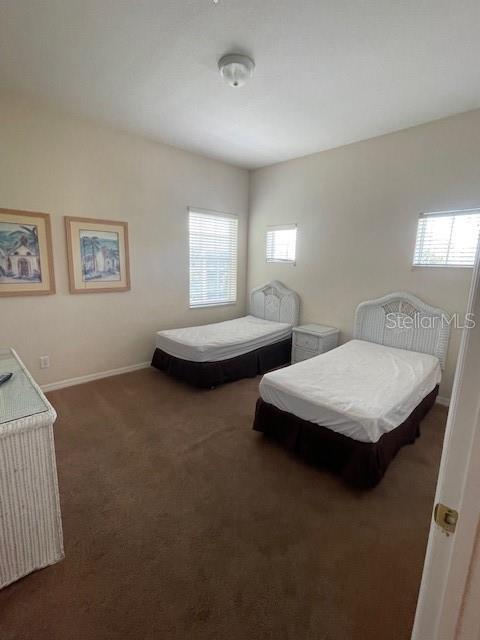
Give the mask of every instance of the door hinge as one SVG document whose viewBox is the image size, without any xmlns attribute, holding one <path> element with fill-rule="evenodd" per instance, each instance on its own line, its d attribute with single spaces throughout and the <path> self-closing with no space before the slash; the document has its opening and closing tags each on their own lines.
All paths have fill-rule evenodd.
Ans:
<svg viewBox="0 0 480 640">
<path fill-rule="evenodd" d="M 448 535 L 453 534 L 455 531 L 459 515 L 457 511 L 441 503 L 437 503 L 434 510 L 434 519 L 437 525 Z"/>
</svg>

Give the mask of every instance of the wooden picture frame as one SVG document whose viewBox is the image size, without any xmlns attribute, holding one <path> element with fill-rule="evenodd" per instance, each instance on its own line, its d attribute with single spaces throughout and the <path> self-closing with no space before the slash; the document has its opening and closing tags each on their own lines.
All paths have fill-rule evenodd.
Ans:
<svg viewBox="0 0 480 640">
<path fill-rule="evenodd" d="M 128 222 L 118 221 L 73 217 L 65 217 L 70 293 L 100 293 L 126 291 L 130 289 L 129 252 L 128 237 Z"/>
<path fill-rule="evenodd" d="M 45 213 L 6 209 L 0 207 L 0 296 L 50 295 L 55 293 L 55 285 L 50 215 Z"/>
</svg>

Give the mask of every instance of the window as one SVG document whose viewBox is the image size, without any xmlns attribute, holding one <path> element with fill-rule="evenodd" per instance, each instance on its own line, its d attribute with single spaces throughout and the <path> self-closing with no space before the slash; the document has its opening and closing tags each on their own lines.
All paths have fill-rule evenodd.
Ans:
<svg viewBox="0 0 480 640">
<path fill-rule="evenodd" d="M 281 262 L 295 264 L 296 254 L 296 242 L 297 224 L 291 224 L 289 225 L 275 226 L 267 227 L 266 240 L 266 258 L 267 262 Z"/>
<path fill-rule="evenodd" d="M 480 228 L 480 209 L 421 214 L 418 223 L 416 243 L 413 264 L 421 266 L 457 266 L 470 267 L 474 265 Z"/>
<path fill-rule="evenodd" d="M 236 302 L 237 288 L 237 250 L 238 220 L 236 216 L 189 209 L 189 254 L 190 276 L 190 307 L 200 307 L 232 303 Z"/>
</svg>

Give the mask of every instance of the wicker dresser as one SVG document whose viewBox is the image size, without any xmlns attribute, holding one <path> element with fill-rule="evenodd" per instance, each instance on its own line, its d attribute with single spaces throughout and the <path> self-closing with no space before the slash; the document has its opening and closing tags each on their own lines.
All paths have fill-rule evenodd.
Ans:
<svg viewBox="0 0 480 640">
<path fill-rule="evenodd" d="M 33 571 L 55 563 L 64 557 L 62 530 L 53 434 L 53 424 L 57 415 L 14 351 L 10 349 L 0 349 L 0 373 L 13 372 L 13 377 L 7 382 L 0 386 L 0 588 L 5 586 Z"/>
</svg>

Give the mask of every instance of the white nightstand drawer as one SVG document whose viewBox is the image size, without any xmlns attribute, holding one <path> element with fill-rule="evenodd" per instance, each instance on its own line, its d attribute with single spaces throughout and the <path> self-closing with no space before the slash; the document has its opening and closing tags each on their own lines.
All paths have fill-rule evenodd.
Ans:
<svg viewBox="0 0 480 640">
<path fill-rule="evenodd" d="M 302 348 L 309 349 L 317 351 L 319 344 L 319 337 L 310 334 L 295 332 L 295 345 Z"/>
<path fill-rule="evenodd" d="M 293 364 L 319 355 L 317 351 L 309 350 L 298 347 L 295 347 L 293 353 Z"/>
<path fill-rule="evenodd" d="M 336 347 L 338 343 L 339 332 L 338 329 L 328 326 L 316 324 L 308 324 L 293 328 L 292 361 L 294 363 L 299 362 L 326 352 Z"/>
</svg>

